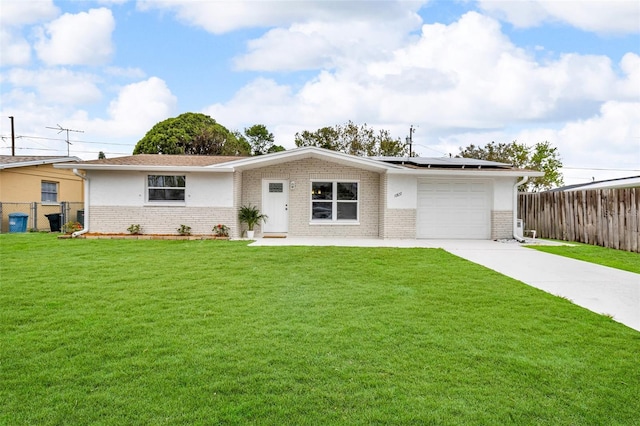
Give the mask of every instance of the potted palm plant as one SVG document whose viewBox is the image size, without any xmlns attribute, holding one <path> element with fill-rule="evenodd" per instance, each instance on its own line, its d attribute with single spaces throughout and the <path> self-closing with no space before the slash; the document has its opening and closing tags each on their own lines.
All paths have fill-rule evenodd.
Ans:
<svg viewBox="0 0 640 426">
<path fill-rule="evenodd" d="M 241 223 L 246 223 L 248 228 L 247 235 L 248 238 L 253 239 L 254 237 L 254 227 L 262 221 L 266 221 L 268 218 L 268 216 L 260 213 L 259 209 L 255 206 L 249 204 L 247 205 L 241 206 L 238 215 L 238 217 Z"/>
</svg>

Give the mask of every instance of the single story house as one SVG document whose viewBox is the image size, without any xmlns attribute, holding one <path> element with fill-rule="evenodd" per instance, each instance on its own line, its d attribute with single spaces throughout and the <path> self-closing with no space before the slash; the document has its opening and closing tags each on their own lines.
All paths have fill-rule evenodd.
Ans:
<svg viewBox="0 0 640 426">
<path fill-rule="evenodd" d="M 4 231 L 8 230 L 8 215 L 12 213 L 24 213 L 29 215 L 29 227 L 40 229 L 49 229 L 49 223 L 45 216 L 52 213 L 61 213 L 62 203 L 73 203 L 82 206 L 84 193 L 84 180 L 70 170 L 54 169 L 54 164 L 73 162 L 78 163 L 81 158 L 62 156 L 20 156 L 0 155 L 0 230 Z"/>
<path fill-rule="evenodd" d="M 549 190 L 548 192 L 562 192 L 577 191 L 597 189 L 609 189 L 632 188 L 640 187 L 640 176 L 628 176 L 630 177 L 617 178 L 590 182 L 570 185 L 560 187 Z"/>
<path fill-rule="evenodd" d="M 269 219 L 255 230 L 257 236 L 392 238 L 414 239 L 419 238 L 497 239 L 514 237 L 518 186 L 533 176 L 542 176 L 540 172 L 518 169 L 506 164 L 472 159 L 454 158 L 387 157 L 365 158 L 314 147 L 303 147 L 256 157 L 235 157 L 142 155 L 55 165 L 63 169 L 73 169 L 85 179 L 85 229 L 79 232 L 106 233 L 124 233 L 131 224 L 140 224 L 144 234 L 168 233 L 174 235 L 181 224 L 191 226 L 193 234 L 211 234 L 214 224 L 228 225 L 232 238 L 242 237 L 244 229 L 237 219 L 238 208 L 247 204 L 256 205 Z"/>
</svg>

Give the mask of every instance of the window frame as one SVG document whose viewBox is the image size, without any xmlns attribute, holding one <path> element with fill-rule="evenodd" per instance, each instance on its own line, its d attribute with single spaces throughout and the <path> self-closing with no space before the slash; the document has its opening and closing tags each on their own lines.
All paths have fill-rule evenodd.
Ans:
<svg viewBox="0 0 640 426">
<path fill-rule="evenodd" d="M 145 177 L 146 197 L 145 201 L 149 204 L 156 205 L 164 204 L 173 205 L 184 205 L 186 202 L 186 184 L 187 176 L 184 174 L 147 174 Z M 152 177 L 162 177 L 181 178 L 184 183 L 184 186 L 153 186 L 149 184 Z M 181 199 L 152 199 L 151 194 L 151 190 L 181 190 L 183 195 Z"/>
<path fill-rule="evenodd" d="M 359 180 L 349 179 L 314 179 L 310 181 L 310 224 L 315 225 L 359 225 L 360 221 L 361 186 Z M 332 200 L 313 200 L 314 183 L 332 183 Z M 338 184 L 356 184 L 356 200 L 338 200 Z M 331 203 L 331 219 L 321 219 L 313 217 L 313 211 L 314 203 Z M 338 219 L 338 206 L 340 203 L 356 205 L 356 219 Z"/>
<path fill-rule="evenodd" d="M 41 180 L 41 203 L 44 204 L 55 205 L 59 204 L 59 182 L 53 181 Z M 54 192 L 50 191 L 46 191 L 43 187 L 46 183 L 54 186 L 55 190 Z M 45 200 L 45 194 L 53 194 L 55 199 L 53 200 Z"/>
</svg>

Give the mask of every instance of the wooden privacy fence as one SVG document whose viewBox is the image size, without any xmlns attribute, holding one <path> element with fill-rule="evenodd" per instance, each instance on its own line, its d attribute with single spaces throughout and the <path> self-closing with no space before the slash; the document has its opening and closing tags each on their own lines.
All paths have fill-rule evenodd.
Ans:
<svg viewBox="0 0 640 426">
<path fill-rule="evenodd" d="M 524 229 L 537 231 L 538 237 L 580 242 L 634 252 L 640 252 L 640 215 L 638 211 L 640 204 L 640 188 L 623 188 L 619 189 L 599 189 L 565 192 L 519 193 L 518 217 L 524 221 Z"/>
</svg>

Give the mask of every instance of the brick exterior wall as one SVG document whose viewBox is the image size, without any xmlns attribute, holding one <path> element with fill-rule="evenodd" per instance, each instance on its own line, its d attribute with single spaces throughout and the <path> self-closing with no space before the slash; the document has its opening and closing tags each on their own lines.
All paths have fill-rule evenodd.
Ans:
<svg viewBox="0 0 640 426">
<path fill-rule="evenodd" d="M 388 193 L 387 186 L 388 176 L 385 174 L 381 174 L 380 176 L 379 191 L 380 189 L 378 208 L 378 231 L 379 229 L 378 238 L 385 238 L 385 227 L 386 209 L 387 191 Z"/>
<path fill-rule="evenodd" d="M 380 203 L 380 213 L 379 237 L 387 239 L 416 239 L 416 209 L 389 209 L 387 206 L 387 199 L 388 193 L 387 184 L 388 179 L 387 175 L 381 175 L 380 199 L 384 201 Z"/>
<path fill-rule="evenodd" d="M 416 209 L 386 209 L 385 214 L 385 218 L 383 238 L 392 239 L 416 239 Z"/>
<path fill-rule="evenodd" d="M 211 235 L 213 226 L 219 223 L 225 224 L 230 227 L 230 235 L 233 239 L 239 237 L 239 230 L 237 224 L 237 209 L 233 208 L 186 207 L 144 206 L 91 206 L 89 214 L 89 232 L 96 233 L 127 233 L 127 228 L 133 224 L 141 224 L 143 234 L 178 234 L 177 229 L 181 224 L 191 226 L 193 234 Z"/>
<path fill-rule="evenodd" d="M 289 213 L 288 236 L 318 237 L 347 237 L 374 238 L 379 236 L 379 218 L 380 174 L 316 159 L 309 158 L 252 170 L 244 171 L 242 175 L 242 189 L 241 204 L 251 203 L 262 209 L 262 179 L 285 179 L 296 183 L 296 188 L 289 191 Z M 310 224 L 311 215 L 310 182 L 317 179 L 330 180 L 359 181 L 359 225 L 337 224 Z M 261 235 L 262 229 L 256 226 L 256 236 Z"/>
<path fill-rule="evenodd" d="M 507 239 L 513 237 L 513 212 L 509 210 L 505 211 L 491 211 L 491 239 Z"/>
</svg>

